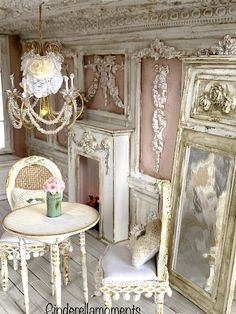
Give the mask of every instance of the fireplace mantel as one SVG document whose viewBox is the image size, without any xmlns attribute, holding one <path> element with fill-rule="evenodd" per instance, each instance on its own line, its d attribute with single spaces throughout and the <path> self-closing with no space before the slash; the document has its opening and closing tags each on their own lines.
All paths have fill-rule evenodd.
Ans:
<svg viewBox="0 0 236 314">
<path fill-rule="evenodd" d="M 68 173 L 69 187 L 69 201 L 79 201 L 80 197 L 78 194 L 80 181 L 77 179 L 80 172 L 80 163 L 79 161 L 81 156 L 93 159 L 99 161 L 99 187 L 100 209 L 99 237 L 113 243 L 128 239 L 129 223 L 129 189 L 127 179 L 130 173 L 130 136 L 133 130 L 114 125 L 108 124 L 90 120 L 81 120 L 74 125 L 69 134 L 69 158 L 68 163 L 69 169 Z"/>
</svg>

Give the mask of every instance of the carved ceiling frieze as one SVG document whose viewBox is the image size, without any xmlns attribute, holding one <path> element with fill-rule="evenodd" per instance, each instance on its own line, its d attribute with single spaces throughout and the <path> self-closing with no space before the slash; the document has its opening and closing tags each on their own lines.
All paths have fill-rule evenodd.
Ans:
<svg viewBox="0 0 236 314">
<path fill-rule="evenodd" d="M 99 0 L 73 0 L 69 1 L 65 0 L 45 0 L 45 7 L 43 15 L 43 28 L 45 36 L 60 36 L 68 34 L 91 34 L 110 33 L 120 31 L 125 31 L 143 28 L 161 28 L 191 25 L 230 23 L 236 22 L 236 5 L 235 0 L 204 0 L 198 1 L 190 0 L 170 1 L 159 0 L 157 5 L 156 0 L 138 0 L 134 1 L 126 0 Z M 38 7 L 41 1 L 37 0 L 25 1 L 27 0 L 18 0 L 8 1 L 1 1 L 0 16 L 0 32 L 7 32 L 20 33 L 26 37 L 33 37 L 37 36 L 38 26 Z"/>
</svg>

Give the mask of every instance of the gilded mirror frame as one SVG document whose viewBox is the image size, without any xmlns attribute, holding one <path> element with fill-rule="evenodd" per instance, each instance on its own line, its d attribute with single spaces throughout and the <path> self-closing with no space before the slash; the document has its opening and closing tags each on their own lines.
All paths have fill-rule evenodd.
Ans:
<svg viewBox="0 0 236 314">
<path fill-rule="evenodd" d="M 172 178 L 172 237 L 170 245 L 170 259 L 169 264 L 170 282 L 177 290 L 209 314 L 230 314 L 235 285 L 236 271 L 235 255 L 236 251 L 236 184 L 235 180 L 236 168 L 236 105 L 236 97 L 234 93 L 236 86 L 236 57 L 214 56 L 212 57 L 193 57 L 184 59 L 185 75 L 185 81 L 181 109 L 181 113 Z M 230 164 L 225 199 L 221 210 L 222 222 L 220 232 L 218 248 L 218 259 L 214 266 L 214 278 L 210 291 L 206 289 L 204 284 L 200 284 L 193 276 L 180 271 L 176 264 L 181 225 L 185 218 L 181 210 L 184 200 L 183 194 L 188 190 L 183 187 L 187 184 L 191 191 L 192 177 L 188 176 L 189 160 L 189 154 L 195 151 L 196 156 L 209 156 L 214 160 L 228 160 Z M 205 273 L 209 276 L 203 278 L 208 279 L 210 275 L 210 267 Z M 205 256 L 210 257 L 206 249 Z M 220 175 L 224 175 L 223 169 Z M 209 163 L 210 158 L 205 164 Z M 199 150 L 197 155 L 196 150 Z"/>
</svg>

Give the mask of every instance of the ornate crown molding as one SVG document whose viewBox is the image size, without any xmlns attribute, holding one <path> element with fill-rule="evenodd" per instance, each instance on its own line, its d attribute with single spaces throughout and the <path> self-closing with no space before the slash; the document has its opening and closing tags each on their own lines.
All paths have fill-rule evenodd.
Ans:
<svg viewBox="0 0 236 314">
<path fill-rule="evenodd" d="M 124 64 L 116 64 L 116 56 L 110 55 L 102 57 L 103 56 L 94 55 L 94 62 L 84 66 L 86 68 L 92 68 L 94 73 L 94 77 L 92 83 L 88 89 L 85 97 L 89 100 L 94 97 L 98 89 L 99 85 L 101 86 L 103 92 L 104 98 L 104 105 L 107 106 L 108 98 L 108 92 L 114 102 L 115 106 L 120 108 L 124 108 L 125 106 L 119 96 L 119 91 L 117 85 L 116 87 L 115 75 L 118 70 L 124 70 Z"/>
<path fill-rule="evenodd" d="M 224 36 L 223 40 L 219 41 L 218 44 L 213 46 L 209 48 L 198 49 L 196 53 L 197 56 L 201 56 L 206 55 L 204 56 L 217 55 L 235 55 L 236 53 L 236 38 L 229 35 L 225 35 L 227 36 Z"/>
<path fill-rule="evenodd" d="M 157 73 L 155 78 L 153 82 L 153 98 L 155 109 L 153 113 L 152 121 L 152 125 L 154 133 L 154 136 L 152 141 L 153 145 L 153 150 L 155 153 L 155 159 L 156 171 L 159 172 L 160 163 L 160 159 L 162 151 L 163 151 L 164 143 L 163 133 L 166 127 L 167 123 L 165 115 L 165 109 L 167 98 L 167 76 L 169 72 L 169 67 L 166 65 L 155 65 L 155 72 Z"/>
<path fill-rule="evenodd" d="M 156 39 L 151 43 L 149 48 L 144 48 L 134 53 L 133 56 L 137 61 L 137 62 L 141 62 L 142 58 L 146 58 L 148 57 L 153 58 L 156 60 L 163 58 L 170 59 L 175 58 L 179 58 L 185 55 L 184 51 L 177 51 L 174 47 L 168 46 L 165 45 L 164 42 L 158 39 Z"/>
<path fill-rule="evenodd" d="M 82 150 L 85 154 L 90 155 L 96 152 L 104 152 L 106 153 L 105 158 L 106 174 L 110 173 L 109 172 L 109 160 L 111 147 L 110 146 L 110 142 L 108 138 L 103 138 L 99 144 L 96 139 L 92 132 L 88 131 L 84 131 L 84 132 L 80 140 L 78 140 L 75 133 L 70 131 L 69 135 L 70 141 L 72 141 L 76 144 L 78 149 Z"/>
<path fill-rule="evenodd" d="M 158 29 L 171 27 L 200 25 L 213 24 L 232 23 L 236 22 L 236 8 L 234 0 L 225 1 L 221 0 L 181 1 L 163 1 L 163 5 L 158 4 L 158 7 L 155 1 L 151 1 L 142 5 L 134 5 L 123 2 L 123 4 L 118 6 L 114 3 L 106 6 L 96 5 L 91 9 L 88 4 L 81 6 L 79 1 L 66 1 L 58 0 L 58 2 L 52 1 L 47 5 L 47 9 L 45 13 L 44 27 L 46 36 L 61 36 L 69 34 L 77 35 L 121 32 L 125 32 L 143 29 Z M 15 32 L 23 34 L 25 37 L 32 38 L 37 34 L 37 24 L 32 13 L 36 4 L 36 0 L 32 0 L 30 6 L 28 1 L 25 1 L 21 4 L 14 0 L 7 4 L 6 8 L 2 8 L 2 18 L 0 22 L 0 30 L 3 32 Z"/>
</svg>

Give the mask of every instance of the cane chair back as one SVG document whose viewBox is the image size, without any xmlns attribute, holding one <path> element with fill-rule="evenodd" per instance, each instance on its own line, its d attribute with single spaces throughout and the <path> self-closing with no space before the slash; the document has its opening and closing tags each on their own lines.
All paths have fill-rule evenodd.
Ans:
<svg viewBox="0 0 236 314">
<path fill-rule="evenodd" d="M 31 156 L 22 159 L 15 163 L 9 172 L 6 184 L 6 195 L 12 211 L 13 210 L 19 207 L 13 199 L 12 195 L 15 188 L 25 190 L 25 194 L 30 191 L 40 191 L 44 194 L 42 186 L 46 180 L 53 176 L 61 179 L 62 177 L 60 170 L 55 163 L 46 158 L 39 156 Z M 18 263 L 21 259 L 20 252 L 20 242 L 19 238 L 12 235 L 7 232 L 5 232 L 0 238 L 0 256 L 2 267 L 1 271 L 2 277 L 2 286 L 4 291 L 7 291 L 8 283 L 8 265 L 7 260 L 13 260 L 14 269 L 18 269 Z M 31 255 L 34 257 L 41 256 L 50 249 L 51 244 L 54 239 L 49 239 L 42 242 L 36 239 L 24 239 L 26 255 L 26 259 L 29 259 Z M 68 284 L 69 269 L 68 264 L 69 256 L 69 252 L 72 248 L 70 238 L 66 238 L 59 245 L 59 250 L 62 257 L 62 278 L 65 285 Z M 52 296 L 54 293 L 53 272 L 51 272 Z"/>
<path fill-rule="evenodd" d="M 58 178 L 62 177 L 59 169 L 54 162 L 46 158 L 39 156 L 32 156 L 21 159 L 10 169 L 7 179 L 6 186 L 6 193 L 8 201 L 12 210 L 18 207 L 14 203 L 12 196 L 12 191 L 13 193 L 14 188 L 20 188 L 26 190 L 41 190 L 44 183 L 49 177 L 53 176 Z"/>
</svg>

